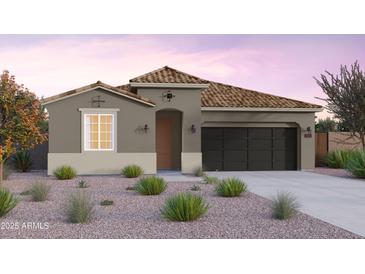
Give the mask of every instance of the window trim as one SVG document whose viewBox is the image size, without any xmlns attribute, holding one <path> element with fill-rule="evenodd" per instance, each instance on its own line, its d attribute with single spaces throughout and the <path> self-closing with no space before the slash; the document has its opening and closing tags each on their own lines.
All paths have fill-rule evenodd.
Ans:
<svg viewBox="0 0 365 274">
<path fill-rule="evenodd" d="M 116 152 L 117 150 L 117 113 L 120 109 L 104 109 L 106 108 L 93 109 L 87 108 L 89 109 L 84 109 L 80 108 L 79 110 L 81 113 L 81 151 L 84 152 Z M 86 123 L 86 119 L 87 115 L 94 115 L 98 115 L 98 143 L 100 146 L 100 116 L 103 115 L 111 115 L 112 119 L 111 127 L 112 139 L 111 137 L 112 144 L 112 148 L 110 149 L 89 149 L 86 147 L 87 143 L 87 137 L 85 133 L 87 132 L 86 128 L 87 124 Z"/>
</svg>

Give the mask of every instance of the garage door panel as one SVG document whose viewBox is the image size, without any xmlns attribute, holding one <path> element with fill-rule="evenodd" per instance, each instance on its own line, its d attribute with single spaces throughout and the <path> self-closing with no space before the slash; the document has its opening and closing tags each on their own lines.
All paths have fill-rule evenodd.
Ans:
<svg viewBox="0 0 365 274">
<path fill-rule="evenodd" d="M 223 129 L 221 128 L 204 128 L 204 130 L 202 132 L 202 138 L 206 140 L 211 139 L 223 139 Z"/>
<path fill-rule="evenodd" d="M 265 139 L 272 138 L 272 132 L 271 128 L 249 128 L 248 133 L 248 138 L 251 139 Z"/>
<path fill-rule="evenodd" d="M 223 167 L 223 162 L 215 162 L 209 161 L 207 162 L 203 162 L 203 169 L 207 171 L 216 171 L 216 170 L 220 171 L 224 170 Z"/>
<path fill-rule="evenodd" d="M 224 138 L 227 139 L 242 139 L 247 138 L 247 131 L 242 128 L 225 128 L 224 131 Z"/>
<path fill-rule="evenodd" d="M 224 149 L 227 150 L 242 150 L 246 148 L 247 146 L 247 140 L 239 139 L 224 139 Z"/>
<path fill-rule="evenodd" d="M 221 139 L 208 139 L 202 143 L 202 150 L 205 151 L 210 151 L 218 149 L 222 149 L 223 147 L 223 140 Z"/>
<path fill-rule="evenodd" d="M 224 155 L 224 160 L 231 161 L 247 161 L 247 151 L 224 151 L 223 157 Z"/>
<path fill-rule="evenodd" d="M 203 165 L 206 170 L 225 170 L 229 171 L 242 170 L 295 170 L 297 167 L 297 128 L 202 128 L 202 137 Z"/>
<path fill-rule="evenodd" d="M 254 171 L 259 170 L 272 170 L 272 162 L 270 161 L 250 161 L 248 164 L 248 170 Z"/>
<path fill-rule="evenodd" d="M 227 171 L 241 171 L 248 170 L 247 167 L 247 162 L 242 162 L 226 161 L 225 159 L 224 164 L 224 170 Z"/>
<path fill-rule="evenodd" d="M 248 146 L 248 150 L 255 150 L 253 151 L 260 150 L 271 150 L 272 148 L 272 140 L 269 139 L 265 140 L 264 139 L 252 140 L 250 138 Z"/>
</svg>

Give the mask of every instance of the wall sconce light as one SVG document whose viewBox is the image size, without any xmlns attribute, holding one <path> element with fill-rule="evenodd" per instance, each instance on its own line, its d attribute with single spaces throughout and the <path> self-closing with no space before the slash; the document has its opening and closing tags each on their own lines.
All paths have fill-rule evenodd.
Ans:
<svg viewBox="0 0 365 274">
<path fill-rule="evenodd" d="M 143 129 L 145 133 L 149 130 L 149 127 L 146 123 L 143 128 Z"/>
<path fill-rule="evenodd" d="M 191 133 L 195 134 L 196 132 L 196 128 L 194 124 L 192 124 L 190 129 L 191 131 Z"/>
<path fill-rule="evenodd" d="M 307 127 L 305 132 L 304 135 L 305 138 L 311 138 L 312 136 L 312 132 L 311 127 Z"/>
</svg>

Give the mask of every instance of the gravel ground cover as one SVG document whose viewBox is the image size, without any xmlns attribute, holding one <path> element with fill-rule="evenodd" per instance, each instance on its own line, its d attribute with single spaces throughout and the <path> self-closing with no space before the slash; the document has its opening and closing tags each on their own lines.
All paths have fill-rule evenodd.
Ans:
<svg viewBox="0 0 365 274">
<path fill-rule="evenodd" d="M 323 167 L 316 167 L 313 171 L 309 171 L 312 172 L 320 174 L 327 175 L 344 178 L 347 178 L 358 179 L 344 169 L 338 169 Z"/>
<path fill-rule="evenodd" d="M 181 191 L 189 191 L 194 182 L 169 182 L 166 192 L 158 196 L 142 196 L 125 188 L 134 185 L 136 179 L 128 179 L 117 176 L 80 176 L 71 180 L 59 181 L 52 177 L 48 177 L 43 173 L 33 172 L 24 174 L 16 173 L 11 175 L 4 185 L 16 194 L 21 200 L 16 208 L 0 220 L 0 238 L 150 238 L 267 238 L 362 238 L 357 235 L 307 215 L 299 213 L 292 219 L 284 221 L 276 220 L 271 217 L 270 201 L 266 199 L 249 192 L 238 198 L 226 198 L 218 197 L 214 192 L 214 186 L 195 182 L 202 189 L 193 193 L 202 194 L 211 207 L 206 215 L 197 221 L 185 223 L 167 221 L 162 218 L 159 211 L 166 198 Z M 72 224 L 68 223 L 64 214 L 64 206 L 70 193 L 78 190 L 88 192 L 95 203 L 95 217 L 89 224 Z M 44 202 L 32 202 L 29 196 L 18 196 L 22 192 L 38 179 L 52 185 L 49 200 Z M 99 202 L 106 199 L 114 201 L 114 205 L 106 207 L 100 206 Z M 89 183 L 89 188 L 81 189 L 77 188 L 78 183 L 82 179 Z"/>
</svg>

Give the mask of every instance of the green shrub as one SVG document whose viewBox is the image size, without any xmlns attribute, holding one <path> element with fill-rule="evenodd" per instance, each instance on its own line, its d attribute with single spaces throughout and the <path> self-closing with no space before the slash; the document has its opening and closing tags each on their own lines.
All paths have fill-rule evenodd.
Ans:
<svg viewBox="0 0 365 274">
<path fill-rule="evenodd" d="M 94 213 L 94 204 L 86 193 L 79 191 L 78 192 L 71 194 L 67 205 L 66 206 L 66 214 L 69 222 L 74 223 L 86 223 L 90 221 Z"/>
<path fill-rule="evenodd" d="M 335 168 L 345 168 L 346 163 L 349 157 L 352 153 L 351 151 L 347 150 L 336 150 L 328 152 L 328 153 L 324 159 L 325 163 L 328 167 Z"/>
<path fill-rule="evenodd" d="M 221 182 L 221 180 L 219 178 L 211 176 L 203 175 L 203 179 L 206 184 L 217 184 Z"/>
<path fill-rule="evenodd" d="M 89 186 L 86 181 L 82 180 L 81 179 L 78 183 L 78 188 L 88 188 Z"/>
<path fill-rule="evenodd" d="M 17 205 L 18 201 L 13 195 L 10 191 L 4 188 L 0 188 L 0 217 L 4 216 L 5 215 L 9 212 Z"/>
<path fill-rule="evenodd" d="M 180 193 L 176 195 L 167 199 L 164 206 L 161 210 L 161 213 L 163 217 L 169 220 L 176 221 L 192 221 L 197 219 L 206 213 L 209 207 L 205 202 L 201 196 L 195 195 L 191 193 Z"/>
<path fill-rule="evenodd" d="M 100 202 L 100 205 L 103 206 L 109 206 L 114 204 L 115 203 L 111 200 L 104 200 Z"/>
<path fill-rule="evenodd" d="M 192 188 L 191 186 L 191 190 L 194 191 L 200 191 L 201 189 L 199 186 L 194 184 Z"/>
<path fill-rule="evenodd" d="M 59 167 L 54 171 L 54 175 L 55 175 L 57 179 L 62 180 L 66 180 L 74 178 L 76 175 L 77 174 L 75 169 L 70 166 L 65 166 L 67 165 Z"/>
<path fill-rule="evenodd" d="M 35 182 L 31 187 L 29 191 L 31 196 L 32 196 L 32 200 L 38 202 L 47 200 L 49 193 L 51 189 L 51 186 L 46 184 L 42 182 Z"/>
<path fill-rule="evenodd" d="M 357 150 L 353 151 L 350 153 L 345 166 L 346 170 L 348 171 L 355 176 L 361 178 L 365 178 L 365 151 L 361 149 L 362 150 Z"/>
<path fill-rule="evenodd" d="M 297 200 L 291 193 L 287 192 L 279 192 L 275 198 L 273 199 L 272 206 L 272 213 L 274 218 L 279 219 L 281 220 L 290 218 L 295 215 L 296 212 L 299 207 L 299 202 L 298 204 Z"/>
<path fill-rule="evenodd" d="M 215 190 L 219 196 L 228 197 L 235 197 L 240 196 L 242 192 L 246 192 L 247 188 L 246 184 L 242 181 L 236 178 L 228 178 L 223 180 L 216 186 Z"/>
<path fill-rule="evenodd" d="M 134 187 L 137 192 L 143 195 L 157 195 L 165 191 L 167 187 L 167 185 L 163 178 L 158 177 L 154 176 L 149 176 L 151 177 L 146 177 L 142 178 L 136 183 Z"/>
<path fill-rule="evenodd" d="M 22 151 L 17 151 L 12 157 L 15 167 L 18 171 L 25 172 L 29 171 L 33 163 L 31 159 L 30 155 L 28 151 L 20 150 Z"/>
<path fill-rule="evenodd" d="M 143 174 L 143 169 L 137 165 L 127 165 L 129 166 L 125 166 L 122 170 L 122 174 L 128 178 L 134 178 L 138 177 Z"/>
<path fill-rule="evenodd" d="M 204 171 L 203 173 L 202 167 L 200 167 L 196 169 L 194 173 L 195 176 L 198 177 L 203 177 L 204 175 Z"/>
</svg>

